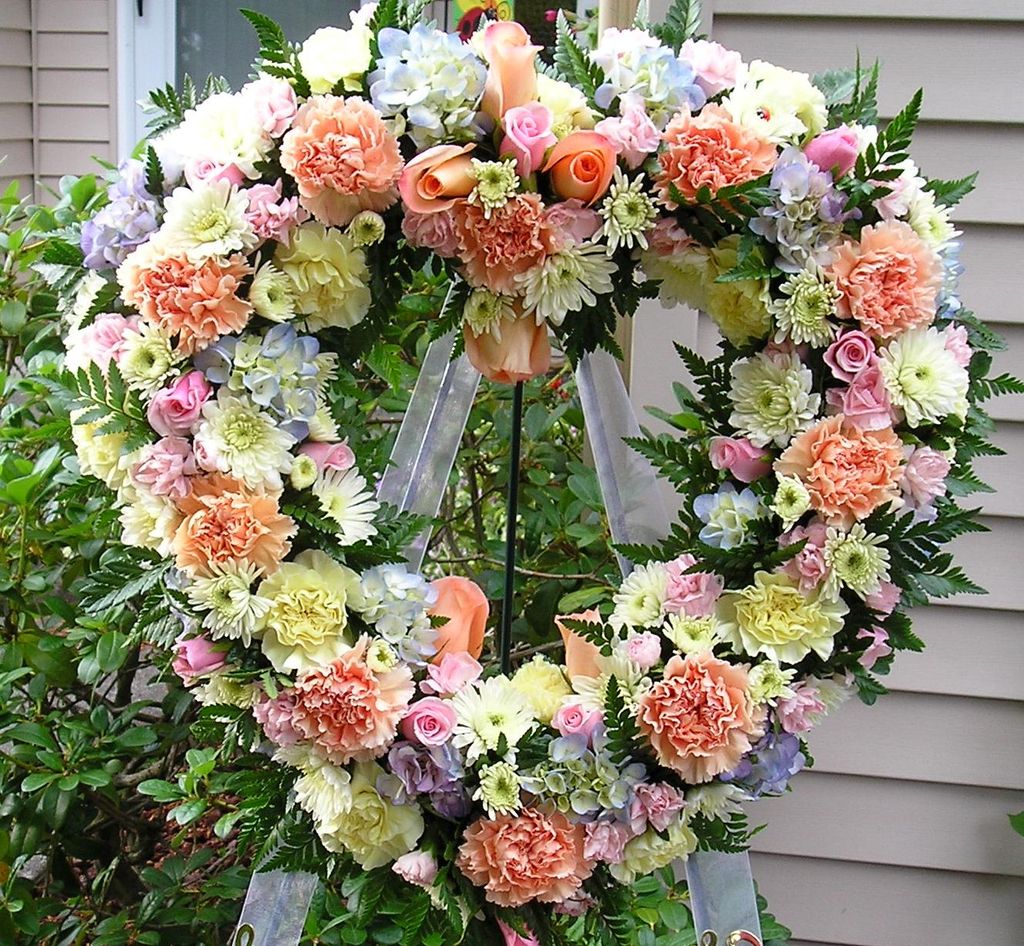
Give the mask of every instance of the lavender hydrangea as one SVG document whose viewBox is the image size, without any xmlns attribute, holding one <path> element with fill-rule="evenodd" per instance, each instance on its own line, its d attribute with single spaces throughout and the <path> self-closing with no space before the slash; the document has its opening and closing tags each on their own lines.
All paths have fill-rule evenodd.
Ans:
<svg viewBox="0 0 1024 946">
<path fill-rule="evenodd" d="M 256 405 L 266 409 L 280 421 L 280 427 L 297 440 L 305 438 L 309 430 L 309 424 L 317 410 L 325 383 L 334 375 L 336 355 L 319 352 L 319 342 L 313 336 L 300 336 L 290 324 L 277 324 L 261 335 L 225 336 L 196 356 L 195 364 L 212 384 L 225 385 L 234 393 L 247 395 Z"/>
<path fill-rule="evenodd" d="M 156 199 L 145 190 L 145 167 L 138 160 L 128 159 L 119 166 L 116 180 L 107 188 L 108 204 L 82 226 L 80 245 L 85 257 L 85 265 L 92 269 L 106 269 L 118 267 L 130 252 L 146 241 L 159 226 L 160 208 Z"/>
<path fill-rule="evenodd" d="M 759 217 L 751 222 L 751 230 L 778 246 L 779 258 L 775 263 L 783 272 L 798 273 L 812 263 L 823 266 L 830 262 L 832 251 L 839 238 L 844 222 L 851 216 L 843 211 L 847 197 L 834 187 L 831 172 L 819 170 L 798 148 L 791 147 L 783 151 L 773 171 L 770 185 L 776 196 L 772 205 L 761 210 Z"/>
<path fill-rule="evenodd" d="M 378 634 L 395 648 L 401 660 L 416 666 L 422 666 L 435 651 L 434 641 L 435 635 L 427 612 L 437 599 L 437 592 L 421 575 L 410 572 L 402 565 L 375 566 L 362 574 L 361 587 L 365 602 L 362 611 L 363 618 L 375 627 Z"/>
<path fill-rule="evenodd" d="M 397 119 L 396 134 L 408 133 L 418 148 L 423 149 L 442 142 L 470 141 L 480 137 L 482 132 L 478 111 L 486 79 L 486 68 L 470 46 L 461 42 L 456 34 L 448 34 L 418 23 L 410 32 L 389 27 L 381 30 L 378 38 L 380 53 L 376 69 L 368 78 L 372 103 L 385 117 Z"/>
<path fill-rule="evenodd" d="M 800 741 L 794 734 L 769 731 L 731 772 L 722 775 L 721 780 L 739 785 L 752 799 L 765 795 L 776 795 L 784 792 L 791 777 L 803 769 L 807 759 L 801 749 Z"/>
<path fill-rule="evenodd" d="M 464 769 L 457 750 L 450 744 L 433 747 L 419 747 L 403 740 L 392 745 L 387 757 L 389 773 L 380 776 L 376 785 L 378 792 L 396 804 L 406 804 L 425 794 L 441 817 L 460 818 L 468 814 L 471 805 L 468 793 L 461 783 L 464 776 Z"/>
</svg>

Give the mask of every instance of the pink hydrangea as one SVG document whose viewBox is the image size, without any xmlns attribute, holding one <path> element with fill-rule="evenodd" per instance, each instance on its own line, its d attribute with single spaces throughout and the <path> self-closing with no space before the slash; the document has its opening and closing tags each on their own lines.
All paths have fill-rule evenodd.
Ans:
<svg viewBox="0 0 1024 946">
<path fill-rule="evenodd" d="M 781 547 L 787 547 L 800 541 L 806 539 L 803 548 L 783 565 L 783 571 L 800 584 L 801 592 L 810 593 L 826 578 L 829 572 L 824 553 L 827 530 L 825 523 L 820 520 L 813 520 L 805 527 L 797 527 L 780 536 L 779 543 Z"/>
<path fill-rule="evenodd" d="M 137 484 L 144 485 L 155 495 L 168 497 L 176 501 L 188 495 L 191 490 L 190 477 L 200 473 L 189 440 L 170 435 L 143 449 L 140 462 L 132 469 L 132 478 Z"/>
<path fill-rule="evenodd" d="M 279 179 L 273 184 L 256 184 L 245 191 L 249 204 L 246 217 L 258 237 L 265 240 L 273 240 L 285 246 L 289 245 L 291 232 L 294 227 L 308 219 L 309 213 L 299 205 L 299 199 L 295 197 L 283 198 L 283 182 Z"/>
<path fill-rule="evenodd" d="M 724 583 L 720 576 L 706 572 L 687 573 L 698 562 L 694 556 L 685 553 L 665 565 L 668 578 L 664 607 L 666 614 L 683 613 L 691 617 L 704 617 L 710 614 L 724 587 Z"/>
<path fill-rule="evenodd" d="M 445 652 L 437 664 L 432 663 L 427 666 L 428 679 L 420 684 L 422 691 L 446 697 L 457 694 L 480 677 L 483 671 L 481 664 L 465 650 Z"/>
<path fill-rule="evenodd" d="M 648 115 L 643 101 L 638 95 L 626 94 L 620 98 L 620 115 L 602 119 L 595 127 L 595 131 L 604 136 L 612 145 L 617 155 L 623 159 L 629 168 L 637 169 L 649 155 L 657 151 L 660 141 L 660 133 Z"/>
<path fill-rule="evenodd" d="M 791 688 L 794 696 L 778 700 L 777 715 L 783 730 L 792 734 L 799 734 L 809 731 L 815 723 L 826 711 L 826 706 L 820 698 L 817 688 L 805 682 L 798 682 Z"/>
<path fill-rule="evenodd" d="M 276 745 L 284 747 L 296 745 L 302 738 L 292 724 L 295 703 L 294 694 L 290 689 L 279 693 L 275 699 L 267 696 L 253 707 L 253 715 L 261 725 L 267 738 Z"/>
</svg>

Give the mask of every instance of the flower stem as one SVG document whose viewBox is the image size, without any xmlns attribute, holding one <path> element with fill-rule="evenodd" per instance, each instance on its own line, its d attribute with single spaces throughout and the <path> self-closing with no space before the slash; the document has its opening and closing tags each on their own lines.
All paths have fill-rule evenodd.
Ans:
<svg viewBox="0 0 1024 946">
<path fill-rule="evenodd" d="M 520 475 L 523 408 L 523 382 L 518 382 L 514 386 L 511 425 L 511 442 L 506 511 L 507 515 L 505 541 L 504 592 L 498 638 L 498 651 L 502 673 L 509 674 L 511 670 L 511 634 L 513 618 L 517 519 L 518 511 L 518 491 Z"/>
</svg>

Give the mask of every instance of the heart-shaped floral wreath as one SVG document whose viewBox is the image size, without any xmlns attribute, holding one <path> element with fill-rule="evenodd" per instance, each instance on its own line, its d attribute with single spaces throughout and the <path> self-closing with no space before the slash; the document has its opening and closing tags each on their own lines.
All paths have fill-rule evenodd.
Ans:
<svg viewBox="0 0 1024 946">
<path fill-rule="evenodd" d="M 402 941 L 457 942 L 488 918 L 556 942 L 572 934 L 597 943 L 623 922 L 618 889 L 698 849 L 739 850 L 748 836 L 739 802 L 782 790 L 804 763 L 804 734 L 852 691 L 872 702 L 895 649 L 921 649 L 903 607 L 975 588 L 939 546 L 979 525 L 953 498 L 984 487 L 970 469 L 975 455 L 994 452 L 981 400 L 1019 385 L 988 374 L 997 339 L 958 303 L 957 235 L 948 213 L 973 182 L 925 180 L 907 154 L 921 95 L 883 129 L 876 128 L 876 69 L 805 76 L 694 38 L 693 4 L 679 3 L 665 24 L 607 31 L 588 49 L 562 16 L 549 63 L 516 22 L 493 22 L 466 41 L 420 21 L 422 6 L 384 0 L 292 47 L 271 20 L 249 13 L 262 43 L 254 79 L 234 94 L 217 84 L 154 93 L 155 133 L 112 176 L 105 205 L 43 267 L 70 299 L 66 363 L 76 395 L 73 432 L 81 468 L 116 491 L 125 545 L 141 550 L 115 560 L 116 590 L 93 603 L 99 611 L 148 595 L 139 635 L 175 645 L 174 668 L 205 707 L 202 724 L 245 752 L 268 740 L 274 748 L 232 820 L 237 829 L 273 838 L 272 865 L 332 872 L 366 895 L 365 876 L 410 882 Z M 710 361 L 682 352 L 696 390 L 669 419 L 681 432 L 635 443 L 683 494 L 682 512 L 663 548 L 625 550 L 642 564 L 600 608 L 561 620 L 566 665 L 535 657 L 507 677 L 481 667 L 488 601 L 467 577 L 429 581 L 395 563 L 419 524 L 380 506 L 332 417 L 330 390 L 338 361 L 364 358 L 417 268 L 447 269 L 453 288 L 436 334 L 460 327 L 469 359 L 487 378 L 514 383 L 547 371 L 552 336 L 571 359 L 614 342 L 615 321 L 655 294 L 705 310 L 723 332 L 722 355 Z"/>
</svg>

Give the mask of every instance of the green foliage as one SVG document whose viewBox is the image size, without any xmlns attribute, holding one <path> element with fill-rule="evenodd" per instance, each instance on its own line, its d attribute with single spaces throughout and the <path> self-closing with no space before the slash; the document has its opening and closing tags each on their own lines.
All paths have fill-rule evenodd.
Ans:
<svg viewBox="0 0 1024 946">
<path fill-rule="evenodd" d="M 145 111 L 155 113 L 147 122 L 148 133 L 152 136 L 156 136 L 180 124 L 187 112 L 215 93 L 230 91 L 225 78 L 209 75 L 201 89 L 197 89 L 192 78 L 187 75 L 183 78 L 180 92 L 170 83 L 151 92 L 144 106 Z M 162 187 L 154 190 L 148 183 L 147 188 L 151 193 L 158 194 L 162 192 Z M 152 177 L 147 177 L 148 182 L 152 181 Z"/>
<path fill-rule="evenodd" d="M 701 17 L 701 0 L 672 0 L 663 22 L 654 26 L 653 31 L 660 40 L 671 47 L 678 54 L 681 47 L 687 40 L 696 36 L 700 27 Z"/>
<path fill-rule="evenodd" d="M 249 21 L 256 33 L 259 44 L 258 66 L 261 71 L 273 76 L 288 80 L 293 86 L 297 96 L 308 97 L 311 93 L 308 81 L 302 73 L 298 58 L 299 46 L 289 43 L 281 27 L 270 17 L 257 11 L 242 8 L 239 12 Z"/>
<path fill-rule="evenodd" d="M 976 172 L 968 176 L 960 179 L 950 180 L 930 179 L 924 188 L 934 193 L 937 205 L 951 207 L 956 205 L 975 189 L 978 173 Z"/>
<path fill-rule="evenodd" d="M 137 393 L 127 387 L 116 363 L 111 362 L 105 375 L 94 362 L 76 372 L 68 372 L 64 382 L 71 395 L 71 409 L 77 411 L 76 424 L 97 424 L 96 433 L 100 435 L 125 434 L 123 449 L 127 452 L 135 449 L 150 441 L 150 431 L 140 399 Z"/>
<path fill-rule="evenodd" d="M 624 693 L 620 682 L 612 675 L 607 685 L 604 703 L 604 715 L 608 740 L 607 747 L 613 764 L 618 767 L 624 767 L 630 760 L 638 758 L 641 754 L 642 738 L 633 713 L 628 710 Z"/>
<path fill-rule="evenodd" d="M 769 186 L 769 174 L 753 180 L 720 188 L 713 194 L 707 186 L 702 186 L 692 200 L 683 195 L 674 184 L 670 185 L 670 197 L 678 206 L 676 216 L 687 233 L 705 246 L 714 247 L 732 233 L 746 231 L 749 220 L 758 216 L 760 209 L 771 204 L 773 196 Z"/>
<path fill-rule="evenodd" d="M 561 79 L 580 89 L 592 104 L 597 89 L 603 81 L 603 71 L 590 58 L 588 54 L 579 44 L 569 24 L 564 11 L 559 10 L 556 25 L 556 40 L 554 54 L 554 65 Z"/>
<path fill-rule="evenodd" d="M 848 193 L 847 210 L 865 206 L 889 192 L 888 182 L 898 177 L 901 170 L 895 166 L 908 159 L 911 140 L 919 119 L 923 92 L 919 89 L 904 108 L 880 131 L 876 142 L 867 146 L 857 159 L 853 174 L 843 177 L 838 185 Z"/>
<path fill-rule="evenodd" d="M 867 71 L 862 68 L 859 50 L 853 70 L 840 70 L 823 73 L 813 77 L 812 81 L 825 94 L 830 116 L 836 123 L 874 125 L 878 122 L 877 96 L 880 68 L 877 59 Z"/>
</svg>

